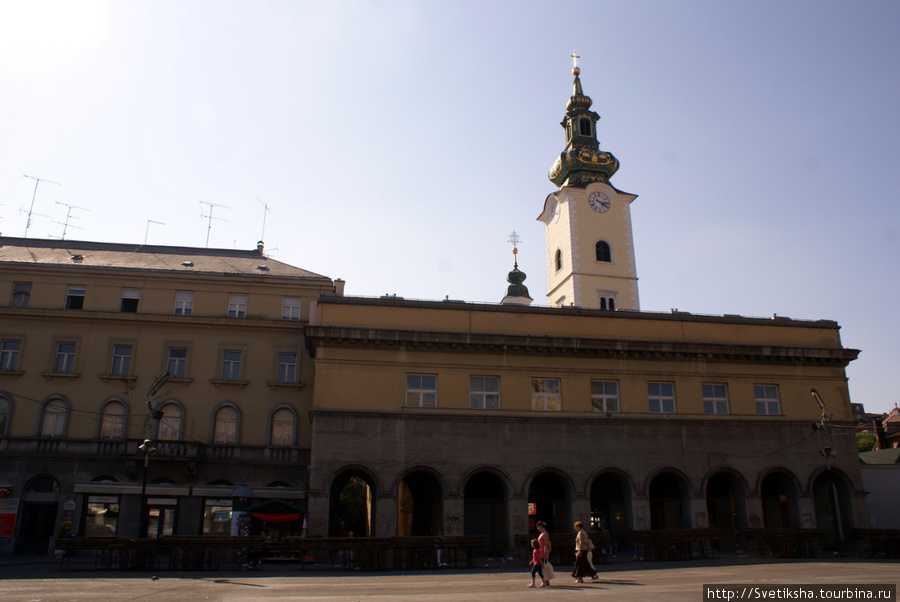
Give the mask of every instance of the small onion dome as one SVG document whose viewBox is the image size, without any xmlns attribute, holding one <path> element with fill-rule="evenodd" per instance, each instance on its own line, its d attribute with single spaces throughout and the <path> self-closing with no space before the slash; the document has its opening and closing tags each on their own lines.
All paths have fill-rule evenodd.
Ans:
<svg viewBox="0 0 900 602">
<path fill-rule="evenodd" d="M 523 283 L 528 276 L 517 268 L 517 260 L 514 264 L 514 269 L 508 273 L 507 282 L 511 284 L 507 289 L 506 295 L 501 302 L 501 304 L 508 305 L 530 305 L 533 300 L 530 296 L 527 288 Z M 517 249 L 514 248 L 512 253 L 517 254 Z"/>
</svg>

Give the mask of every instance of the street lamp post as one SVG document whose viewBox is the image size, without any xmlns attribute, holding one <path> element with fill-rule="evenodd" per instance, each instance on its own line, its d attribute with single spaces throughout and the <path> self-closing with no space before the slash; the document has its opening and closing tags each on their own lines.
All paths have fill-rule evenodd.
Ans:
<svg viewBox="0 0 900 602">
<path fill-rule="evenodd" d="M 156 406 L 152 399 L 172 375 L 167 369 L 163 374 L 159 376 L 149 388 L 147 394 L 148 417 L 145 430 L 145 437 L 143 441 L 138 447 L 138 451 L 142 453 L 144 457 L 141 496 L 141 515 L 139 523 L 139 537 L 147 537 L 148 523 L 148 513 L 146 492 L 149 462 L 149 456 L 158 450 L 153 442 L 162 413 Z"/>
</svg>

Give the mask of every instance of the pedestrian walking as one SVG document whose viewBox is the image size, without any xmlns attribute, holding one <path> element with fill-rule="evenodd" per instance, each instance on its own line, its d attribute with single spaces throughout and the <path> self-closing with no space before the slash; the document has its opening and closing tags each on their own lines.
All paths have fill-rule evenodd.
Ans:
<svg viewBox="0 0 900 602">
<path fill-rule="evenodd" d="M 552 546 L 545 521 L 537 521 L 536 526 L 540 533 L 538 540 L 542 554 L 543 562 L 543 584 L 550 587 L 550 581 L 555 575 L 554 569 L 550 561 L 550 557 Z"/>
<path fill-rule="evenodd" d="M 531 581 L 528 587 L 535 588 L 536 575 L 541 577 L 541 585 L 538 587 L 543 587 L 547 584 L 544 580 L 543 569 L 544 559 L 538 539 L 531 540 L 532 552 L 532 559 L 529 564 L 532 566 L 531 573 Z"/>
<path fill-rule="evenodd" d="M 599 575 L 591 566 L 588 561 L 588 553 L 593 545 L 589 536 L 584 530 L 583 522 L 579 521 L 574 523 L 574 527 L 576 532 L 576 551 L 575 566 L 572 575 L 576 580 L 577 583 L 583 583 L 584 576 L 589 576 L 595 581 L 599 579 Z"/>
</svg>

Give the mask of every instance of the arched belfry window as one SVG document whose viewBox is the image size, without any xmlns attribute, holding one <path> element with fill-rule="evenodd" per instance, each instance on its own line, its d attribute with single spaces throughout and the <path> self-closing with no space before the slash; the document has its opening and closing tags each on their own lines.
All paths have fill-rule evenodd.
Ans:
<svg viewBox="0 0 900 602">
<path fill-rule="evenodd" d="M 590 119 L 586 118 L 580 118 L 579 122 L 580 134 L 583 136 L 591 136 L 591 123 Z"/>
<path fill-rule="evenodd" d="M 596 260 L 602 262 L 611 262 L 611 249 L 608 243 L 604 241 L 598 241 L 595 246 L 596 256 Z"/>
<path fill-rule="evenodd" d="M 562 251 L 559 249 L 557 249 L 555 257 L 555 262 L 556 270 L 558 271 L 562 269 Z"/>
</svg>

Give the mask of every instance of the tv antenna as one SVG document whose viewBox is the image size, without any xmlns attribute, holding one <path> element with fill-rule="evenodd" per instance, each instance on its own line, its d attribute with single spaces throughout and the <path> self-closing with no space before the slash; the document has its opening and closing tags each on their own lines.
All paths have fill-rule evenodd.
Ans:
<svg viewBox="0 0 900 602">
<path fill-rule="evenodd" d="M 40 182 L 46 182 L 50 184 L 61 185 L 59 183 L 45 179 L 24 174 L 24 177 L 29 178 L 35 180 L 35 184 L 32 201 L 28 213 L 24 237 L 27 238 L 27 234 L 31 224 L 31 218 L 33 214 L 33 209 L 36 197 L 36 193 Z"/>
<path fill-rule="evenodd" d="M 263 205 L 264 209 L 264 215 L 262 229 L 262 234 L 259 240 L 265 241 L 265 231 L 266 219 L 267 215 L 271 210 L 266 202 L 265 204 L 257 195 L 257 200 Z"/>
<path fill-rule="evenodd" d="M 81 210 L 90 211 L 91 210 L 85 208 L 57 201 L 56 204 L 68 207 L 65 222 L 54 221 L 54 223 L 64 225 L 63 234 L 62 232 L 61 240 L 65 240 L 66 233 L 69 226 L 69 222 L 72 216 L 71 215 L 72 209 L 77 209 Z M 72 226 L 73 228 L 78 229 L 83 229 L 76 226 Z"/>
<path fill-rule="evenodd" d="M 220 204 L 217 204 L 210 202 L 199 201 L 201 205 L 209 205 L 209 214 L 207 215 L 201 213 L 201 218 L 208 218 L 208 224 L 206 240 L 206 248 L 208 248 L 210 229 L 211 231 L 211 224 L 213 219 L 226 222 L 228 221 L 221 218 L 215 218 L 212 216 L 214 207 L 221 207 L 227 209 L 231 208 Z"/>
<path fill-rule="evenodd" d="M 163 222 L 161 222 L 147 219 L 147 225 L 145 231 L 145 236 L 144 243 L 142 244 L 146 245 L 148 237 L 149 229 L 151 223 L 156 224 L 163 225 L 167 225 Z"/>
</svg>

